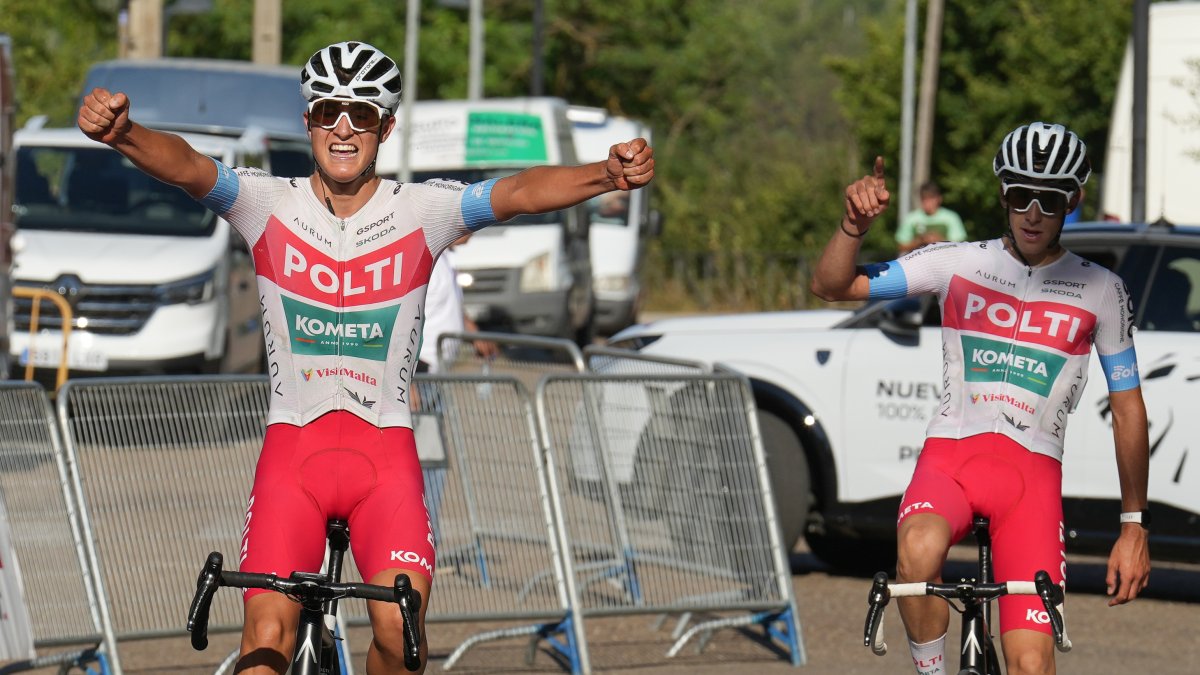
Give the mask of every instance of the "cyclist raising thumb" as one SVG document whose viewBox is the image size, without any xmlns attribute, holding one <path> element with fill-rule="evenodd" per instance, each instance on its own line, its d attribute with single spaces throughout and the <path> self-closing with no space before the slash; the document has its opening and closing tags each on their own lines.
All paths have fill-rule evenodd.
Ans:
<svg viewBox="0 0 1200 675">
<path fill-rule="evenodd" d="M 130 130 L 132 123 L 129 119 L 129 99 L 125 94 L 120 92 L 113 94 L 102 88 L 95 88 L 85 96 L 78 115 L 78 125 L 85 135 L 94 140 L 104 143 L 112 143 Z"/>
<path fill-rule="evenodd" d="M 845 192 L 846 214 L 843 229 L 851 236 L 862 237 L 874 220 L 886 209 L 890 202 L 890 194 L 887 189 L 884 173 L 884 159 L 880 156 L 876 156 L 873 173 L 862 178 L 848 186 Z"/>
<path fill-rule="evenodd" d="M 865 300 L 870 288 L 866 277 L 858 274 L 855 263 L 863 238 L 876 218 L 890 205 L 890 194 L 886 187 L 883 157 L 877 155 L 872 173 L 864 176 L 847 187 L 844 194 L 845 213 L 839 228 L 825 248 L 815 268 L 811 286 L 815 295 L 827 300 Z"/>
</svg>

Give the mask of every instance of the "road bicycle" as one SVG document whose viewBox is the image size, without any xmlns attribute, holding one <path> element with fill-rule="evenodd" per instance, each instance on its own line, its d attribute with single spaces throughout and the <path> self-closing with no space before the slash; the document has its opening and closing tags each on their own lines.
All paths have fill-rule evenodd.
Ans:
<svg viewBox="0 0 1200 675">
<path fill-rule="evenodd" d="M 1057 649 L 1062 652 L 1070 651 L 1072 644 L 1067 636 L 1061 608 L 1065 598 L 1062 587 L 1053 583 L 1047 572 L 1039 570 L 1032 581 L 1012 581 L 995 584 L 993 577 L 988 519 L 976 516 L 973 525 L 979 551 L 978 578 L 963 579 L 956 583 L 889 583 L 887 572 L 876 573 L 868 599 L 868 613 L 864 630 L 864 645 L 880 656 L 887 653 L 887 645 L 883 638 L 883 613 L 891 598 L 933 595 L 942 598 L 961 615 L 961 626 L 959 675 L 1002 675 L 991 633 L 991 602 L 1001 596 L 1018 594 L 1039 596 L 1045 608 Z M 962 603 L 962 608 L 955 604 L 955 599 Z"/>
<path fill-rule="evenodd" d="M 217 589 L 222 586 L 269 589 L 286 595 L 302 605 L 291 669 L 292 675 L 340 675 L 345 672 L 344 656 L 340 656 L 338 646 L 342 639 L 335 634 L 338 600 L 345 598 L 357 598 L 395 603 L 399 608 L 403 621 L 405 667 L 411 672 L 420 668 L 420 635 L 418 621 L 421 598 L 406 574 L 398 574 L 392 587 L 360 583 L 341 583 L 342 560 L 349 544 L 348 526 L 345 520 L 330 520 L 327 529 L 329 556 L 325 573 L 293 572 L 286 580 L 273 574 L 247 573 L 223 570 L 223 556 L 218 552 L 211 552 L 200 573 L 188 617 L 187 626 L 194 650 L 205 650 L 208 644 L 207 628 L 211 603 Z"/>
</svg>

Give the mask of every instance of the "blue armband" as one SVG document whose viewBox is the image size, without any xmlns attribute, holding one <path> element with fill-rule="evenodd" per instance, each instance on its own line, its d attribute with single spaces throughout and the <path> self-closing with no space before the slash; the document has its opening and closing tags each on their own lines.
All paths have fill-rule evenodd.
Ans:
<svg viewBox="0 0 1200 675">
<path fill-rule="evenodd" d="M 239 181 L 237 176 L 231 169 L 215 159 L 211 158 L 217 168 L 217 180 L 210 192 L 196 201 L 219 215 L 223 215 L 231 209 L 239 194 Z"/>
<path fill-rule="evenodd" d="M 1124 391 L 1140 386 L 1140 379 L 1135 351 L 1135 347 L 1131 346 L 1120 353 L 1108 355 L 1100 354 L 1099 358 L 1107 383 L 1110 392 Z"/>
<path fill-rule="evenodd" d="M 468 185 L 462 192 L 461 207 L 464 222 L 468 229 L 474 231 L 497 222 L 491 203 L 491 191 L 497 180 L 496 178 Z"/>
<path fill-rule="evenodd" d="M 869 299 L 890 299 L 906 297 L 907 293 L 907 281 L 905 272 L 897 260 L 885 263 L 872 263 L 864 266 L 869 282 Z"/>
</svg>

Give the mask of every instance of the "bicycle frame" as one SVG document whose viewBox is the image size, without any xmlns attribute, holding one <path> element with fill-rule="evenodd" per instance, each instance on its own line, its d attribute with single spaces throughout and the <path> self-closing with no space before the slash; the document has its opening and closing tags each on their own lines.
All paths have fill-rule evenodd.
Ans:
<svg viewBox="0 0 1200 675">
<path fill-rule="evenodd" d="M 338 601 L 336 597 L 326 599 L 307 597 L 301 600 L 301 612 L 297 629 L 296 646 L 292 659 L 291 675 L 345 675 L 346 669 L 342 662 L 346 660 L 338 648 L 342 640 L 334 635 Z M 349 545 L 348 525 L 345 520 L 330 520 L 327 527 L 329 557 L 326 574 L 294 572 L 293 579 L 321 584 L 335 584 L 340 582 L 344 555 Z"/>
<path fill-rule="evenodd" d="M 869 608 L 864 634 L 864 644 L 879 656 L 888 650 L 882 634 L 882 621 L 884 610 L 892 597 L 937 596 L 949 602 L 956 599 L 962 602 L 961 616 L 960 663 L 959 675 L 1000 675 L 1001 671 L 991 635 L 990 602 L 1008 594 L 1039 595 L 1048 613 L 1056 645 L 1059 651 L 1068 652 L 1072 645 L 1066 635 L 1060 608 L 1063 601 L 1063 589 L 1053 582 L 1045 571 L 1036 572 L 1034 582 L 1020 581 L 994 583 L 991 558 L 991 542 L 986 518 L 978 517 L 973 521 L 979 549 L 978 578 L 950 584 L 914 583 L 889 584 L 887 572 L 876 573 L 868 599 Z"/>
<path fill-rule="evenodd" d="M 362 583 L 341 584 L 340 579 L 344 554 L 348 547 L 349 537 L 345 521 L 331 520 L 327 530 L 329 545 L 329 562 L 326 573 L 293 572 L 286 580 L 271 574 L 222 571 L 223 557 L 218 551 L 210 554 L 197 580 L 197 588 L 189 613 L 187 626 L 194 650 L 204 650 L 207 646 L 207 624 L 212 599 L 219 586 L 268 589 L 282 593 L 302 604 L 291 668 L 292 675 L 342 675 L 344 671 L 337 653 L 338 638 L 334 635 L 338 599 L 352 597 L 395 603 L 400 610 L 404 626 L 404 659 L 407 670 L 415 671 L 420 668 L 420 632 L 417 626 L 421 600 L 406 574 L 398 574 L 392 588 Z"/>
</svg>

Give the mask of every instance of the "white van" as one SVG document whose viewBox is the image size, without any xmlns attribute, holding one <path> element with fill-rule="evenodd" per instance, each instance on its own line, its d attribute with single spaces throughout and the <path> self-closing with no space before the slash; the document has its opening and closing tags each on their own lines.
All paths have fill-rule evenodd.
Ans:
<svg viewBox="0 0 1200 675">
<path fill-rule="evenodd" d="M 44 129 L 26 127 L 15 134 L 17 169 L 14 212 L 18 231 L 14 241 L 13 284 L 54 290 L 66 298 L 74 313 L 67 354 L 70 370 L 116 373 L 143 372 L 234 372 L 261 368 L 263 344 L 257 289 L 249 255 L 229 225 L 178 189 L 147 176 L 115 150 L 86 138 L 77 128 Z M 18 364 L 55 369 L 61 358 L 61 315 L 51 303 L 42 302 L 36 336 L 29 335 L 32 301 L 20 298 L 14 303 L 15 327 L 10 351 Z M 192 147 L 231 166 L 264 166 L 263 135 L 250 132 L 242 139 L 196 134 L 181 134 Z"/>
<path fill-rule="evenodd" d="M 660 224 L 659 212 L 650 209 L 652 184 L 628 193 L 616 192 L 596 197 L 589 202 L 591 259 L 596 306 L 596 330 L 600 333 L 610 335 L 636 322 L 642 299 L 641 272 L 646 240 L 659 234 Z M 611 115 L 599 108 L 572 106 L 567 114 L 573 125 L 573 135 L 579 161 L 585 163 L 606 160 L 612 145 L 639 137 L 651 141 L 651 132 L 648 126 L 637 120 Z"/>
<path fill-rule="evenodd" d="M 592 341 L 594 306 L 586 204 L 557 212 L 516 218 L 482 230 L 457 249 L 455 260 L 463 290 L 466 310 L 482 329 L 571 338 L 583 344 Z M 565 102 L 553 97 L 476 100 L 421 101 L 414 103 L 409 168 L 416 183 L 432 178 L 447 178 L 470 182 L 509 175 L 536 165 L 571 165 L 578 164 Z M 402 169 L 402 132 L 399 125 L 379 150 L 377 173 L 395 179 Z"/>
<path fill-rule="evenodd" d="M 1151 3 L 1149 10 L 1145 222 L 1154 222 L 1162 218 L 1177 224 L 1200 224 L 1200 204 L 1193 199 L 1195 182 L 1200 170 L 1200 81 L 1200 2 Z M 1133 83 L 1132 44 L 1126 49 L 1113 108 L 1103 178 L 1102 211 L 1105 219 L 1127 222 L 1131 219 L 1131 182 Z"/>
</svg>

